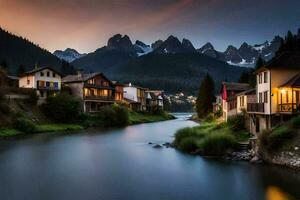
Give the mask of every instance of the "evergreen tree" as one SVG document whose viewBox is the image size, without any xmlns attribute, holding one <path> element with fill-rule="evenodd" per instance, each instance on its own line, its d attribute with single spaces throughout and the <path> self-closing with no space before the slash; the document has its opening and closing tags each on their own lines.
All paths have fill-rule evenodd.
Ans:
<svg viewBox="0 0 300 200">
<path fill-rule="evenodd" d="M 260 57 L 259 57 L 257 61 L 255 66 L 255 70 L 258 70 L 259 69 L 265 64 L 263 59 Z"/>
<path fill-rule="evenodd" d="M 213 102 L 215 101 L 214 89 L 215 91 L 214 81 L 210 75 L 208 74 L 206 74 L 206 75 L 202 81 L 199 90 L 198 97 L 196 103 L 196 110 L 199 118 L 202 118 L 212 111 L 213 106 Z"/>
<path fill-rule="evenodd" d="M 248 71 L 243 71 L 240 76 L 240 77 L 238 81 L 240 83 L 249 83 L 249 81 L 250 75 Z"/>
<path fill-rule="evenodd" d="M 19 64 L 18 71 L 18 76 L 20 76 L 25 73 L 25 67 L 22 63 L 20 66 Z"/>
</svg>

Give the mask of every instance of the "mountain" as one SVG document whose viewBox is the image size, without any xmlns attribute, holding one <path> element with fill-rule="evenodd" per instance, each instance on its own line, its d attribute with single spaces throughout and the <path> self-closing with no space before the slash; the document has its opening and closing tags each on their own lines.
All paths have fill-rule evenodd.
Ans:
<svg viewBox="0 0 300 200">
<path fill-rule="evenodd" d="M 56 50 L 53 54 L 59 58 L 66 61 L 70 63 L 71 62 L 86 55 L 87 54 L 81 54 L 74 49 L 68 48 L 63 51 L 61 50 Z"/>
<path fill-rule="evenodd" d="M 275 36 L 275 38 L 270 42 L 267 41 L 261 44 L 250 45 L 245 42 L 238 48 L 235 47 L 231 45 L 230 44 L 224 52 L 222 52 L 216 51 L 211 43 L 207 43 L 202 47 L 199 49 L 197 49 L 198 52 L 223 61 L 227 62 L 228 64 L 246 67 L 254 67 L 255 64 L 258 58 L 260 57 L 267 61 L 271 60 L 275 55 L 275 54 L 279 48 L 282 41 L 282 38 L 279 36 Z"/>
<path fill-rule="evenodd" d="M 236 81 L 241 73 L 245 68 L 231 66 L 224 62 L 214 58 L 198 53 L 190 41 L 186 39 L 180 40 L 173 36 L 168 37 L 165 41 L 159 40 L 150 46 L 138 40 L 133 44 L 128 36 L 123 36 L 118 34 L 109 39 L 106 46 L 96 50 L 96 51 L 76 60 L 71 63 L 80 68 L 84 67 L 84 70 L 89 72 L 94 71 L 100 71 L 106 74 L 109 78 L 123 82 L 131 82 L 145 87 L 162 89 L 169 93 L 174 93 L 179 91 L 183 91 L 190 94 L 195 94 L 198 89 L 201 80 L 206 73 L 210 73 L 214 78 L 217 84 L 224 80 L 232 81 Z"/>
<path fill-rule="evenodd" d="M 192 53 L 196 52 L 195 48 L 189 40 L 185 39 L 184 38 L 182 42 L 180 42 L 178 38 L 171 35 L 163 42 L 155 48 L 154 47 L 153 53 L 160 54 L 167 54 L 186 53 Z"/>
<path fill-rule="evenodd" d="M 70 65 L 68 63 L 64 62 L 46 50 L 41 48 L 33 43 L 24 38 L 14 35 L 0 28 L 0 63 L 6 63 L 8 67 L 8 73 L 12 75 L 17 75 L 19 66 L 22 65 L 25 67 L 25 70 L 33 70 L 35 65 L 42 66 L 51 66 L 57 70 L 64 74 L 70 74 L 75 72 L 74 68 Z"/>
</svg>

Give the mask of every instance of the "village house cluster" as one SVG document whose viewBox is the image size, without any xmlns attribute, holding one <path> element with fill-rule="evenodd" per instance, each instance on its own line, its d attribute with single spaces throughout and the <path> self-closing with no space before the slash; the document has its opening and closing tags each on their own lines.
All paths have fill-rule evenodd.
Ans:
<svg viewBox="0 0 300 200">
<path fill-rule="evenodd" d="M 223 119 L 226 121 L 231 117 L 243 112 L 246 114 L 247 126 L 250 132 L 255 135 L 265 130 L 270 130 L 276 126 L 289 119 L 300 112 L 300 55 L 293 53 L 285 53 L 274 59 L 269 63 L 255 71 L 256 79 L 257 84 L 255 88 L 251 88 L 249 84 L 239 83 L 233 83 L 223 82 L 221 88 L 220 94 L 217 98 L 217 100 L 214 104 L 214 111 L 221 111 Z"/>
<path fill-rule="evenodd" d="M 92 113 L 99 112 L 102 106 L 117 103 L 128 106 L 135 111 L 140 111 L 151 112 L 163 110 L 164 106 L 164 91 L 160 90 L 152 90 L 131 84 L 132 83 L 125 84 L 115 81 L 111 81 L 103 74 L 99 72 L 93 73 L 85 73 L 79 70 L 76 75 L 70 75 L 64 76 L 54 69 L 50 67 L 35 67 L 35 69 L 24 73 L 19 77 L 15 77 L 7 76 L 7 78 L 10 86 L 15 87 L 31 89 L 35 90 L 39 99 L 38 104 L 45 102 L 46 98 L 52 95 L 55 95 L 60 92 L 63 88 L 68 90 L 71 94 L 82 101 L 82 110 L 87 113 Z"/>
</svg>

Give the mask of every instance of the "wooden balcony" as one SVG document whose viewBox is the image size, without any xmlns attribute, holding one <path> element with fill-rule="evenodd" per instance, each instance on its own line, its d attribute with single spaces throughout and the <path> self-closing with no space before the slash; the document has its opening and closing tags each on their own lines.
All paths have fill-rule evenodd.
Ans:
<svg viewBox="0 0 300 200">
<path fill-rule="evenodd" d="M 279 104 L 278 107 L 278 112 L 285 113 L 299 113 L 300 111 L 300 104 L 298 103 L 299 104 L 293 103 L 282 103 L 284 104 Z"/>
<path fill-rule="evenodd" d="M 247 106 L 247 112 L 252 113 L 263 113 L 265 112 L 265 108 L 264 103 L 248 103 Z"/>
<path fill-rule="evenodd" d="M 109 102 L 113 102 L 115 100 L 114 96 L 101 96 L 89 95 L 91 96 L 86 96 L 85 95 L 84 100 L 91 100 L 100 101 Z"/>
</svg>

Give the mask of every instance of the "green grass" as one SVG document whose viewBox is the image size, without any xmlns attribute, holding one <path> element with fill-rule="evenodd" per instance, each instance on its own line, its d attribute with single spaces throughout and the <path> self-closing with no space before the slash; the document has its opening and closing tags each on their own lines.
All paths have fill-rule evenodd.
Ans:
<svg viewBox="0 0 300 200">
<path fill-rule="evenodd" d="M 174 145 L 179 149 L 185 152 L 191 152 L 189 153 L 197 152 L 203 155 L 221 155 L 225 154 L 229 150 L 236 149 L 238 145 L 238 142 L 247 141 L 249 138 L 249 133 L 243 130 L 236 132 L 232 130 L 230 126 L 226 123 L 209 122 L 205 122 L 199 126 L 193 127 L 184 128 L 177 131 L 175 135 Z"/>
<path fill-rule="evenodd" d="M 175 118 L 171 115 L 167 114 L 152 114 L 146 113 L 130 112 L 129 115 L 129 123 L 132 124 L 146 123 L 162 121 L 167 120 L 173 119 Z"/>
<path fill-rule="evenodd" d="M 84 128 L 83 126 L 75 124 L 46 124 L 42 125 L 37 125 L 37 132 L 41 133 L 44 132 L 55 132 L 68 131 L 72 131 L 83 130 Z"/>
<path fill-rule="evenodd" d="M 21 134 L 23 133 L 15 129 L 10 129 L 6 128 L 8 129 L 1 129 L 0 132 L 0 137 L 11 137 L 16 136 Z"/>
</svg>

